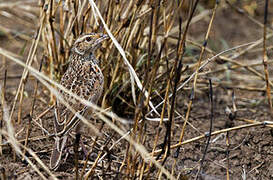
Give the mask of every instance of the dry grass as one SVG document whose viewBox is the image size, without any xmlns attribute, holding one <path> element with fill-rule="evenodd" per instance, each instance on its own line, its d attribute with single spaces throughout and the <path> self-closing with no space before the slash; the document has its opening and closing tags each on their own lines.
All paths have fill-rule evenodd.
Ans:
<svg viewBox="0 0 273 180">
<path fill-rule="evenodd" d="M 239 69 L 244 69 L 242 75 L 247 74 L 249 78 L 244 80 L 237 78 L 241 83 L 237 85 L 223 81 L 213 81 L 212 86 L 215 88 L 225 85 L 231 88 L 267 92 L 268 101 L 270 112 L 272 108 L 271 96 L 273 84 L 270 80 L 268 64 L 273 62 L 268 60 L 266 40 L 272 37 L 272 30 L 264 26 L 264 37 L 217 53 L 213 50 L 207 47 L 214 21 L 217 16 L 217 10 L 226 8 L 227 4 L 222 4 L 215 3 L 212 9 L 202 11 L 197 8 L 199 1 L 129 1 L 95 1 L 91 0 L 59 1 L 48 0 L 42 1 L 37 5 L 36 1 L 30 0 L 26 3 L 18 2 L 0 2 L 0 12 L 19 24 L 25 24 L 24 30 L 28 33 L 19 33 L 10 28 L 0 26 L 0 31 L 16 42 L 22 53 L 15 54 L 0 46 L 0 53 L 3 59 L 11 61 L 24 68 L 13 102 L 9 106 L 5 101 L 5 88 L 1 85 L 1 106 L 3 110 L 3 127 L 0 132 L 1 136 L 1 149 L 4 144 L 2 137 L 11 145 L 16 155 L 26 160 L 41 178 L 56 177 L 28 145 L 32 138 L 30 134 L 32 128 L 40 128 L 44 134 L 40 139 L 53 137 L 43 124 L 42 119 L 46 112 L 34 117 L 35 105 L 41 101 L 39 95 L 47 89 L 48 104 L 53 104 L 56 99 L 60 97 L 57 89 L 61 89 L 96 111 L 96 117 L 105 123 L 99 128 L 79 114 L 76 115 L 97 135 L 94 139 L 90 153 L 93 153 L 95 144 L 103 146 L 97 152 L 97 156 L 94 161 L 88 160 L 83 161 L 79 174 L 81 179 L 86 179 L 108 173 L 108 177 L 148 179 L 152 177 L 173 179 L 184 177 L 183 173 L 175 171 L 175 160 L 171 168 L 165 164 L 182 146 L 209 136 L 205 134 L 187 140 L 183 140 L 188 126 L 192 126 L 189 121 L 191 115 L 193 102 L 200 91 L 208 89 L 209 79 L 220 79 L 223 74 L 235 72 Z M 76 37 L 81 34 L 88 32 L 103 32 L 108 34 L 110 38 L 102 47 L 98 54 L 105 78 L 104 92 L 99 106 L 78 97 L 67 90 L 58 83 L 67 66 L 70 47 Z M 22 124 L 22 114 L 24 110 L 24 93 L 30 77 L 36 80 L 30 112 L 31 118 L 23 144 L 15 137 L 17 133 L 13 126 Z M 203 18 L 209 18 L 202 44 L 188 35 L 190 30 L 190 25 L 196 23 Z M 208 133 L 211 136 L 244 128 L 265 126 L 272 127 L 273 121 L 257 122 L 245 119 L 241 119 L 245 124 Z M 246 53 L 255 50 L 259 51 L 257 47 L 263 43 L 263 61 L 250 64 L 246 64 L 236 60 Z M 185 99 L 186 111 L 183 115 L 176 106 L 178 94 L 182 91 L 190 95 L 190 99 Z M 109 162 L 107 158 L 115 148 L 125 150 L 117 155 L 116 162 Z M 146 129 L 147 124 L 158 126 L 154 134 L 150 134 Z M 196 58 L 192 55 L 188 46 L 201 49 Z M 229 63 L 228 68 L 216 63 L 217 58 Z M 236 105 L 234 99 L 232 110 L 228 111 L 236 117 Z M 76 113 L 64 99 L 58 99 L 73 112 Z M 200 170 L 195 175 L 196 179 L 204 164 L 197 164 L 195 168 Z M 264 64 L 264 71 L 254 69 Z M 229 177 L 229 167 L 227 163 L 227 180 Z M 267 87 L 258 88 L 263 82 Z M 210 116 L 213 121 L 213 105 Z M 108 162 L 112 168 L 104 168 Z M 147 140 L 152 146 L 147 148 Z M 211 63 L 218 68 L 211 68 Z M 33 158 L 25 156 L 26 152 Z M 184 124 L 178 124 L 179 119 Z M 19 40 L 14 39 L 15 34 Z M 26 40 L 28 45 L 23 45 Z"/>
</svg>

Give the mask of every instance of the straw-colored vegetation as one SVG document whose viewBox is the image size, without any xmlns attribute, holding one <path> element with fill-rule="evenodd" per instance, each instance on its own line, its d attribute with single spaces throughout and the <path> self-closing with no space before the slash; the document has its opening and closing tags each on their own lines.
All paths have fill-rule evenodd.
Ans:
<svg viewBox="0 0 273 180">
<path fill-rule="evenodd" d="M 0 23 L 0 35 L 8 39 L 8 44 L 0 38 L 1 104 L 0 154 L 17 162 L 26 162 L 35 173 L 30 174 L 41 179 L 56 178 L 61 176 L 79 179 L 97 178 L 106 179 L 178 179 L 220 177 L 230 178 L 247 177 L 245 167 L 241 167 L 241 175 L 235 174 L 228 152 L 232 152 L 233 142 L 230 134 L 234 132 L 256 130 L 264 127 L 273 128 L 273 123 L 270 119 L 272 110 L 271 89 L 273 85 L 270 79 L 271 54 L 267 53 L 273 49 L 268 42 L 272 37 L 272 29 L 254 18 L 253 9 L 257 8 L 252 1 L 246 1 L 241 10 L 235 1 L 222 2 L 211 0 L 202 2 L 197 0 L 167 1 L 153 0 L 149 1 L 83 0 L 58 0 L 0 1 L 0 17 L 4 23 Z M 51 171 L 48 167 L 48 159 L 53 146 L 53 114 L 52 107 L 57 98 L 73 112 L 76 113 L 58 93 L 59 88 L 69 93 L 84 104 L 95 110 L 94 118 L 90 121 L 78 114 L 88 130 L 83 139 L 89 151 L 91 158 L 81 159 L 76 163 L 69 161 L 64 168 L 57 172 Z M 108 34 L 110 38 L 102 44 L 97 53 L 105 79 L 103 95 L 97 105 L 80 98 L 58 84 L 67 67 L 70 47 L 75 39 L 82 33 L 97 32 Z M 240 9 L 246 19 L 262 31 L 254 37 L 230 45 L 224 37 L 220 40 L 215 39 L 218 30 L 214 25 L 217 18 L 226 19 L 216 14 L 227 9 L 235 13 Z M 222 174 L 211 174 L 206 161 L 212 161 L 212 155 L 206 156 L 211 147 L 219 139 L 221 134 L 226 135 L 220 150 L 226 153 L 221 162 Z M 198 155 L 192 154 L 193 163 L 180 165 L 187 152 L 186 147 L 196 147 Z M 10 175 L 8 167 L 1 163 L 1 179 L 8 179 Z M 257 112 L 261 108 L 264 113 L 263 118 L 248 116 L 241 112 Z M 215 128 L 214 124 L 217 119 L 226 122 L 219 129 Z M 9 85 L 17 88 L 11 91 L 6 87 Z M 10 75 L 19 73 L 19 78 Z M 226 115 L 220 117 L 219 112 Z M 265 20 L 268 14 L 264 13 Z M 12 64 L 17 64 L 11 69 Z M 262 5 L 266 9 L 266 4 Z M 202 25 L 198 24 L 202 20 Z"/>
</svg>

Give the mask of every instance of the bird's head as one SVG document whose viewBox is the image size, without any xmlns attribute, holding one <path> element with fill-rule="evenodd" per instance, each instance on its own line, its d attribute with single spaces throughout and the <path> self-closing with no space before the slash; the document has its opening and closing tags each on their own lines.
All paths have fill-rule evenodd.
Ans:
<svg viewBox="0 0 273 180">
<path fill-rule="evenodd" d="M 108 39 L 108 36 L 104 34 L 100 33 L 90 33 L 88 34 L 80 35 L 76 40 L 73 45 L 72 50 L 73 51 L 78 54 L 81 55 L 87 55 L 94 52 L 101 44 L 104 40 Z"/>
</svg>

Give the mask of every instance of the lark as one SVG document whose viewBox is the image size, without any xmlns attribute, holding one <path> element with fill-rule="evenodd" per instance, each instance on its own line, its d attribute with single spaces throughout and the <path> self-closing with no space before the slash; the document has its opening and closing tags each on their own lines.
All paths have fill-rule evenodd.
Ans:
<svg viewBox="0 0 273 180">
<path fill-rule="evenodd" d="M 72 46 L 69 58 L 69 64 L 68 68 L 62 78 L 60 84 L 66 88 L 80 97 L 89 101 L 96 104 L 102 93 L 103 89 L 104 77 L 99 66 L 99 62 L 94 55 L 95 51 L 108 36 L 103 34 L 90 33 L 78 37 Z M 62 162 L 62 156 L 68 139 L 70 131 L 74 128 L 79 129 L 80 121 L 75 114 L 68 109 L 61 103 L 57 99 L 55 107 L 55 117 L 54 121 L 55 133 L 55 144 L 51 155 L 50 162 L 50 169 L 56 170 Z M 82 104 L 70 95 L 60 90 L 59 92 L 63 99 L 68 102 L 71 107 L 78 113 L 84 116 L 87 111 L 87 107 Z"/>
</svg>

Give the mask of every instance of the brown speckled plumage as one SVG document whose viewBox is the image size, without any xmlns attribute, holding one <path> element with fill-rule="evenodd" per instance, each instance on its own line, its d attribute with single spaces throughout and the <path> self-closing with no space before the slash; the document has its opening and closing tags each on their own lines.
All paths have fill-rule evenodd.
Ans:
<svg viewBox="0 0 273 180">
<path fill-rule="evenodd" d="M 80 97 L 93 103 L 97 103 L 97 102 L 101 95 L 103 90 L 104 77 L 99 67 L 98 61 L 94 55 L 94 50 L 98 48 L 102 41 L 108 37 L 102 34 L 87 34 L 79 36 L 73 45 L 69 59 L 70 64 L 67 70 L 63 76 L 60 83 L 62 85 L 66 88 Z M 64 105 L 57 101 L 55 108 L 55 119 L 54 123 L 55 129 L 55 146 L 52 153 L 50 161 L 50 167 L 55 170 L 58 168 L 61 162 L 61 157 L 66 144 L 67 139 L 71 130 L 78 125 L 79 121 L 73 113 L 64 106 Z M 87 108 L 82 104 L 69 95 L 60 90 L 59 92 L 68 103 L 71 107 L 84 116 Z"/>
</svg>

